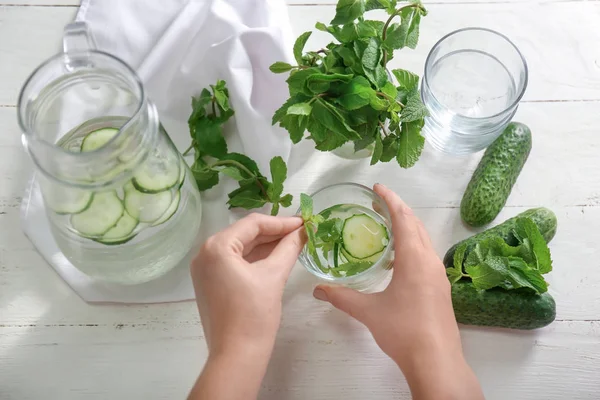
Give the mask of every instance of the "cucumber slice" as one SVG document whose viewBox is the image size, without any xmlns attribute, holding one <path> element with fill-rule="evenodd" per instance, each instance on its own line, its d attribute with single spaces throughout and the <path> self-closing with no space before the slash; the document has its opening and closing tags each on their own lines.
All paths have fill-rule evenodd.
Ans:
<svg viewBox="0 0 600 400">
<path fill-rule="evenodd" d="M 121 244 L 131 240 L 135 235 L 131 233 L 133 233 L 138 224 L 138 221 L 132 217 L 125 211 L 115 225 L 110 229 L 99 239 L 97 241 L 104 244 Z"/>
<path fill-rule="evenodd" d="M 76 214 L 85 211 L 91 204 L 93 197 L 93 193 L 85 190 L 60 187 L 54 187 L 44 192 L 44 198 L 49 208 L 58 214 Z"/>
<path fill-rule="evenodd" d="M 374 265 L 383 255 L 384 251 L 375 254 L 364 259 L 360 259 L 356 258 L 351 255 L 343 248 L 341 248 L 340 253 L 341 256 L 347 260 L 347 262 L 360 262 L 360 261 L 373 263 Z"/>
<path fill-rule="evenodd" d="M 170 189 L 179 183 L 180 175 L 180 162 L 179 157 L 175 154 L 171 155 L 169 151 L 166 155 L 158 153 L 152 154 L 147 159 L 134 173 L 132 182 L 138 191 L 145 193 L 158 193 Z"/>
<path fill-rule="evenodd" d="M 161 217 L 153 223 L 152 224 L 151 226 L 155 226 L 160 225 L 164 223 L 170 219 L 175 213 L 177 210 L 179 206 L 181 196 L 179 191 L 177 191 L 169 207 Z"/>
<path fill-rule="evenodd" d="M 178 189 L 181 189 L 185 180 L 187 167 L 184 160 L 183 161 L 183 157 L 181 157 L 180 168 L 179 182 Z"/>
<path fill-rule="evenodd" d="M 96 150 L 102 147 L 112 139 L 119 131 L 119 129 L 113 128 L 104 128 L 92 132 L 87 135 L 83 140 L 81 146 L 81 152 L 87 152 L 91 151 Z"/>
<path fill-rule="evenodd" d="M 113 227 L 122 216 L 124 208 L 122 203 L 115 191 L 110 191 L 106 192 L 101 192 L 94 195 L 90 205 L 82 212 L 71 216 L 71 226 L 84 237 L 98 237 L 103 235 Z"/>
<path fill-rule="evenodd" d="M 363 260 L 376 254 L 384 250 L 388 243 L 389 239 L 386 227 L 376 221 L 371 217 L 365 214 L 357 214 L 346 219 L 344 225 L 342 232 L 343 246 L 348 255 L 357 259 Z"/>
<path fill-rule="evenodd" d="M 127 188 L 127 184 L 124 189 L 125 193 L 125 208 L 129 215 L 140 222 L 151 223 L 156 221 L 163 216 L 172 204 L 172 195 L 170 191 L 164 191 L 153 194 L 143 193 L 134 188 Z"/>
</svg>

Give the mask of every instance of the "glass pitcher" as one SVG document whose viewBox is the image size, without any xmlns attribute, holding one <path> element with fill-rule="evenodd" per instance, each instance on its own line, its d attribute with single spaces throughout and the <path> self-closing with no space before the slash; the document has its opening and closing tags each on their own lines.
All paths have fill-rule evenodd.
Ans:
<svg viewBox="0 0 600 400">
<path fill-rule="evenodd" d="M 201 200 L 196 184 L 187 165 L 160 124 L 156 108 L 146 95 L 140 79 L 130 67 L 114 56 L 95 50 L 94 41 L 84 22 L 76 22 L 65 27 L 64 52 L 48 60 L 36 69 L 23 86 L 18 103 L 18 119 L 23 133 L 23 143 L 38 171 L 36 175 L 53 236 L 58 246 L 72 264 L 87 275 L 102 280 L 124 284 L 135 284 L 152 280 L 166 273 L 179 263 L 195 243 L 201 220 Z"/>
</svg>

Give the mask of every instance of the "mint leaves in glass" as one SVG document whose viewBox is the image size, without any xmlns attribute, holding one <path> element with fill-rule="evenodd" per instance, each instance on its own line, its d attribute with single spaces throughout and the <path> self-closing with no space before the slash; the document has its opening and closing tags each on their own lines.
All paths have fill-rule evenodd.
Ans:
<svg viewBox="0 0 600 400">
<path fill-rule="evenodd" d="M 413 49 L 417 46 L 421 18 L 427 13 L 420 1 L 400 2 L 393 0 L 339 0 L 336 9 L 336 14 L 330 25 L 316 23 L 316 29 L 330 33 L 336 41 L 319 50 L 304 52 L 304 47 L 313 32 L 306 32 L 299 37 L 294 46 L 294 54 L 297 65 L 277 62 L 270 67 L 273 73 L 290 73 L 288 81 L 290 97 L 273 117 L 273 124 L 278 124 L 287 130 L 293 143 L 301 141 L 306 135 L 315 142 L 316 149 L 323 151 L 333 151 L 351 143 L 356 153 L 367 149 L 371 157 L 371 165 L 396 160 L 401 167 L 409 168 L 417 162 L 423 149 L 424 139 L 421 133 L 427 111 L 421 100 L 418 87 L 419 77 L 412 72 L 399 69 L 390 71 L 398 83 L 394 83 L 386 66 L 394 56 L 394 51 L 407 47 Z M 388 21 L 365 20 L 365 12 L 375 9 L 385 10 L 389 16 Z"/>
</svg>

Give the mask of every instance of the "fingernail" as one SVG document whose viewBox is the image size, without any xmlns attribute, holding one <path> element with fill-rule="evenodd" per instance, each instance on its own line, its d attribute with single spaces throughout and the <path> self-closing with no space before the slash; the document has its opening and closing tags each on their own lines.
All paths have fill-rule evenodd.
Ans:
<svg viewBox="0 0 600 400">
<path fill-rule="evenodd" d="M 323 301 L 328 301 L 327 295 L 325 291 L 319 288 L 315 288 L 313 292 L 313 296 L 317 299 Z"/>
</svg>

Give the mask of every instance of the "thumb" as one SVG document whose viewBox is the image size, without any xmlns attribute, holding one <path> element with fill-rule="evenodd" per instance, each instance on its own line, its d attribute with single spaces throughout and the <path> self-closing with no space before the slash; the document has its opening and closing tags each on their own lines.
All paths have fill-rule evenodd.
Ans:
<svg viewBox="0 0 600 400">
<path fill-rule="evenodd" d="M 328 302 L 338 309 L 353 317 L 364 324 L 372 300 L 372 296 L 368 295 L 346 287 L 338 286 L 318 285 L 313 292 L 313 296 L 319 300 Z"/>
</svg>

